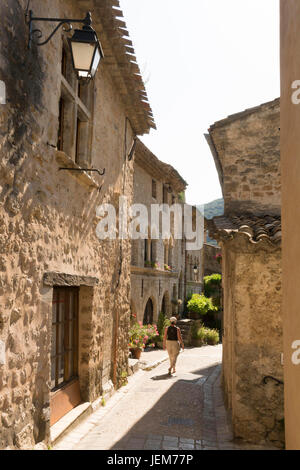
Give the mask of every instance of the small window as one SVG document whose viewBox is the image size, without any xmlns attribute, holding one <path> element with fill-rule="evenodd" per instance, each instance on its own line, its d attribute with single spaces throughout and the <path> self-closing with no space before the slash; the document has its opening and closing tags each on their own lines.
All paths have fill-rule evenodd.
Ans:
<svg viewBox="0 0 300 470">
<path fill-rule="evenodd" d="M 168 204 L 168 190 L 166 186 L 164 184 L 163 189 L 163 202 L 164 204 Z"/>
<path fill-rule="evenodd" d="M 152 180 L 152 196 L 155 200 L 157 197 L 157 185 L 155 180 Z"/>
</svg>

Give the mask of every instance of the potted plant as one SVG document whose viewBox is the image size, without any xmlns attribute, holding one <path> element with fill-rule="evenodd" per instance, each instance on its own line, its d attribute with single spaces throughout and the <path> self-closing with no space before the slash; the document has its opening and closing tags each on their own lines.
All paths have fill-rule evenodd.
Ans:
<svg viewBox="0 0 300 470">
<path fill-rule="evenodd" d="M 141 354 L 144 349 L 147 345 L 151 345 L 152 348 L 154 344 L 154 338 L 159 335 L 156 325 L 142 325 L 142 322 L 136 322 L 131 328 L 129 334 L 130 335 L 129 348 L 131 352 L 133 357 L 137 359 L 140 359 Z"/>
<path fill-rule="evenodd" d="M 188 302 L 187 304 L 187 308 L 189 313 L 189 317 L 192 319 L 198 319 L 205 315 L 210 311 L 212 312 L 217 310 L 217 307 L 214 306 L 211 299 L 206 297 L 202 294 L 193 294 L 191 298 Z"/>
<path fill-rule="evenodd" d="M 155 269 L 160 269 L 160 264 L 157 262 L 152 262 L 152 267 Z"/>
</svg>

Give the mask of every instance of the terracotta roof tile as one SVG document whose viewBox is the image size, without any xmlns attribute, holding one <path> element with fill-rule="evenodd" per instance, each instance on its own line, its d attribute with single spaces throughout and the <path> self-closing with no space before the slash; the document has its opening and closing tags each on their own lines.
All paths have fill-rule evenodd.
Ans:
<svg viewBox="0 0 300 470">
<path fill-rule="evenodd" d="M 227 239 L 242 234 L 247 235 L 250 243 L 258 243 L 264 240 L 274 245 L 281 245 L 281 217 L 272 215 L 258 216 L 245 214 L 238 216 L 222 216 L 213 218 L 208 224 L 210 235 L 218 239 Z"/>
</svg>

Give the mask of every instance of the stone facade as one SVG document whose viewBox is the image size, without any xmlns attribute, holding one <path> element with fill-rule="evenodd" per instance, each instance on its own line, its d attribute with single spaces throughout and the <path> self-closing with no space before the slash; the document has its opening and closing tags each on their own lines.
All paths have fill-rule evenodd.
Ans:
<svg viewBox="0 0 300 470">
<path fill-rule="evenodd" d="M 216 259 L 217 254 L 221 253 L 221 250 L 219 246 L 208 244 L 210 243 L 204 243 L 203 252 L 204 261 L 203 259 L 204 271 L 204 276 L 205 276 L 217 273 L 220 274 L 222 270 L 221 265 Z"/>
<path fill-rule="evenodd" d="M 96 235 L 97 224 L 96 207 L 108 201 L 116 206 L 120 195 L 126 195 L 131 202 L 133 193 L 133 162 L 127 159 L 135 135 L 148 132 L 153 123 L 146 100 L 138 91 L 144 89 L 136 74 L 138 67 L 130 62 L 126 53 L 131 42 L 124 39 L 116 17 L 120 12 L 111 8 L 119 2 L 103 1 L 100 8 L 97 1 L 54 0 L 41 2 L 32 0 L 31 5 L 35 16 L 83 18 L 88 8 L 94 15 L 93 25 L 101 40 L 105 56 L 94 81 L 79 92 L 78 83 L 70 73 L 67 81 L 62 74 L 62 32 L 57 33 L 46 46 L 27 49 L 28 30 L 23 17 L 28 0 L 3 0 L 0 6 L 1 25 L 0 34 L 0 79 L 6 83 L 7 105 L 1 106 L 0 125 L 0 216 L 1 220 L 0 267 L 0 338 L 5 350 L 0 366 L 0 448 L 31 448 L 38 442 L 50 443 L 51 361 L 53 290 L 59 286 L 78 288 L 78 371 L 81 400 L 94 401 L 111 380 L 117 388 L 122 371 L 127 371 L 128 354 L 127 350 L 130 304 L 130 266 L 131 246 L 128 240 L 100 241 Z M 59 170 L 63 167 L 80 169 L 80 165 L 107 170 L 102 178 L 96 173 Z M 60 121 L 65 127 L 65 148 L 57 149 Z M 60 105 L 61 95 L 66 103 L 65 121 L 61 122 Z M 44 32 L 50 33 L 49 24 L 38 24 Z M 89 89 L 91 100 L 84 100 Z"/>
<path fill-rule="evenodd" d="M 275 445 L 282 446 L 284 441 L 283 422 L 283 387 L 271 379 L 264 383 L 264 377 L 271 376 L 279 380 L 283 380 L 283 370 L 281 362 L 282 345 L 281 290 L 281 252 L 280 247 L 272 247 L 268 242 L 257 247 L 249 242 L 242 234 L 223 244 L 223 290 L 224 294 L 223 343 L 224 347 L 223 364 L 223 372 L 225 392 L 227 403 L 231 409 L 235 436 L 256 443 L 270 442 Z"/>
<path fill-rule="evenodd" d="M 226 399 L 232 415 L 235 436 L 256 443 L 268 442 L 280 447 L 284 446 L 283 405 L 283 369 L 281 359 L 283 348 L 282 328 L 281 255 L 280 187 L 279 116 L 279 101 L 276 100 L 219 122 L 211 127 L 209 140 L 219 174 L 225 201 L 225 214 L 208 222 L 211 237 L 217 239 L 222 249 L 222 272 L 224 312 L 223 327 L 223 380 Z"/>
<path fill-rule="evenodd" d="M 281 186 L 279 135 L 280 135 L 280 106 L 279 99 L 276 100 L 231 116 L 212 125 L 209 130 L 209 134 L 206 136 L 214 158 L 224 196 L 225 213 L 241 213 L 249 211 L 253 213 L 270 214 L 280 212 L 281 202 L 280 190 Z"/>
<path fill-rule="evenodd" d="M 200 250 L 186 250 L 185 269 L 185 290 L 186 294 L 185 297 L 189 296 L 189 294 L 198 294 L 202 293 L 203 289 L 203 276 L 204 262 L 203 258 L 204 254 L 204 250 L 203 248 Z M 197 272 L 194 271 L 195 267 L 197 267 Z"/>
<path fill-rule="evenodd" d="M 178 312 L 178 308 L 173 301 L 179 299 L 183 300 L 184 292 L 185 246 L 184 240 L 163 239 L 160 231 L 156 240 L 150 237 L 146 240 L 142 239 L 132 241 L 131 283 L 132 297 L 132 313 L 136 314 L 138 320 L 143 322 L 147 303 L 152 309 L 152 322 L 157 322 L 159 313 L 163 311 L 167 316 Z M 174 169 L 160 161 L 139 141 L 135 152 L 134 175 L 134 194 L 133 199 L 134 203 L 144 204 L 148 208 L 149 218 L 152 204 L 166 204 L 170 206 L 174 203 L 181 204 L 178 194 L 185 190 L 186 183 Z M 165 265 L 170 266 L 171 271 L 165 270 Z"/>
<path fill-rule="evenodd" d="M 152 321 L 157 322 L 159 313 L 164 312 L 168 317 L 182 312 L 187 291 L 187 281 L 191 282 L 189 288 L 196 292 L 201 291 L 202 285 L 202 250 L 186 251 L 186 239 L 175 239 L 172 229 L 170 239 L 163 239 L 160 225 L 160 232 L 157 239 L 149 237 L 148 240 L 141 239 L 132 241 L 132 257 L 131 276 L 132 298 L 131 309 L 139 321 L 146 321 L 146 306 L 152 310 Z M 147 208 L 150 215 L 151 204 L 166 204 L 170 207 L 174 204 L 180 204 L 184 215 L 184 210 L 180 193 L 184 192 L 187 185 L 174 168 L 158 160 L 142 142 L 138 141 L 135 153 L 134 176 L 134 203 L 144 204 Z M 197 279 L 191 271 L 191 266 L 198 265 Z M 183 302 L 179 305 L 175 305 L 178 298 Z M 166 270 L 165 265 L 170 266 L 171 271 Z"/>
</svg>

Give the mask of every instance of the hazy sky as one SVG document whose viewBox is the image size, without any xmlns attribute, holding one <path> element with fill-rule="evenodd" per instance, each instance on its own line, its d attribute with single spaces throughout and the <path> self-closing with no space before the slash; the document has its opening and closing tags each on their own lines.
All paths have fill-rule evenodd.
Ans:
<svg viewBox="0 0 300 470">
<path fill-rule="evenodd" d="M 280 95 L 279 74 L 279 0 L 120 0 L 126 22 L 135 48 L 137 59 L 146 83 L 146 87 L 158 129 L 141 139 L 158 158 L 173 165 L 189 184 L 187 191 L 187 202 L 197 204 L 208 202 L 222 196 L 212 156 L 203 135 L 211 124 L 229 115 L 274 99 Z"/>
</svg>

